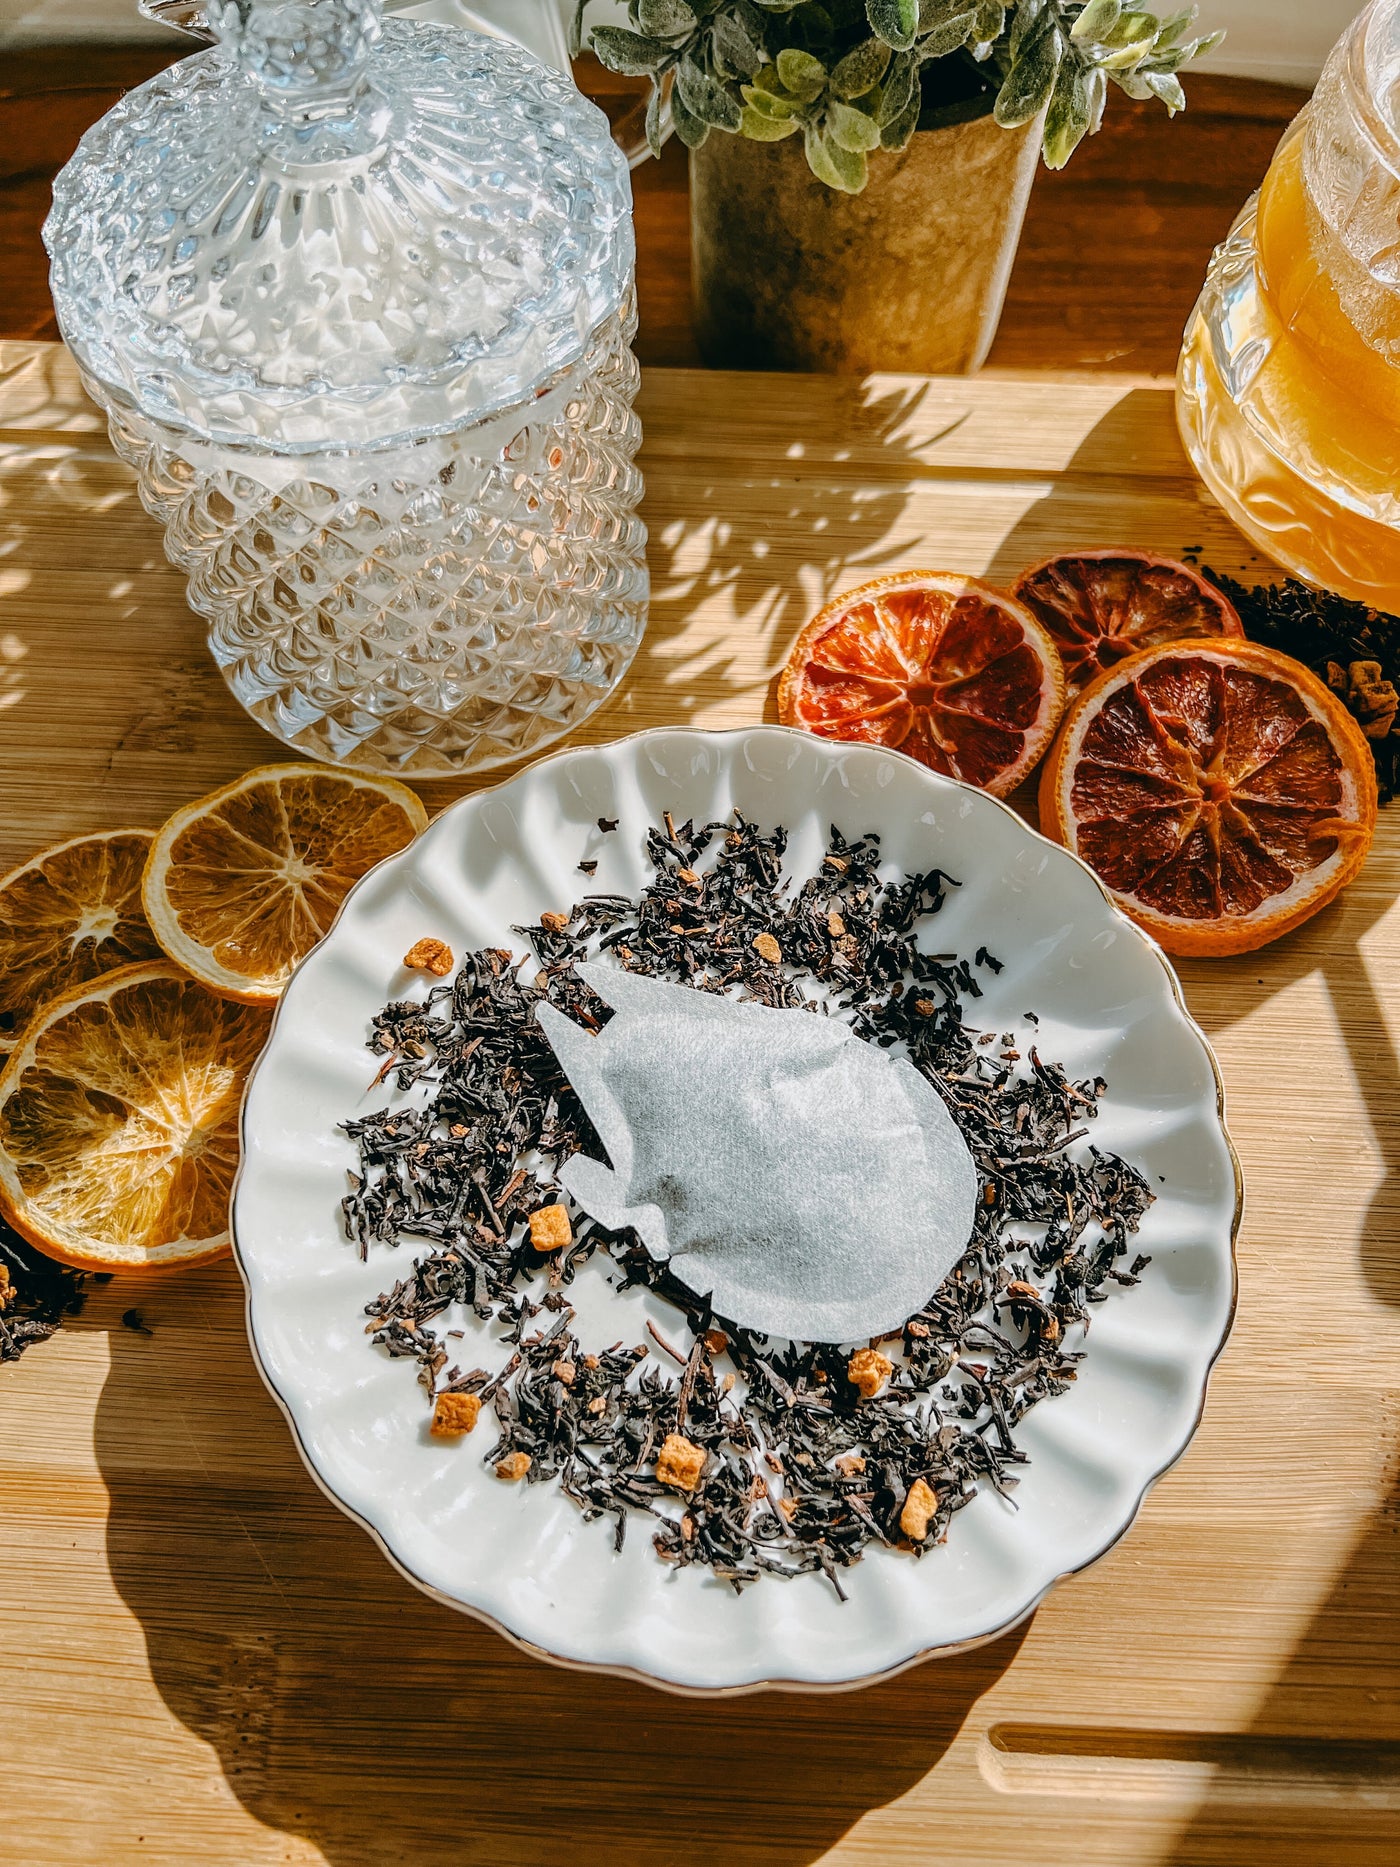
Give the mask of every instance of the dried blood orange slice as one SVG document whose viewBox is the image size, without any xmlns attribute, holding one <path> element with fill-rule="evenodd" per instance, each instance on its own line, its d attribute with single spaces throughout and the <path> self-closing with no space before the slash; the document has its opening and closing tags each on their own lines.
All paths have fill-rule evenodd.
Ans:
<svg viewBox="0 0 1400 1867">
<path fill-rule="evenodd" d="M 1218 955 L 1247 951 L 1273 940 L 1316 913 L 1360 871 L 1376 825 L 1377 792 L 1370 746 L 1337 697 L 1303 665 L 1261 644 L 1175 643 L 1145 650 L 1104 673 L 1075 700 L 1041 778 L 1041 827 L 1089 863 L 1131 916 L 1173 954 Z"/>
<path fill-rule="evenodd" d="M 1003 796 L 1012 790 L 1043 756 L 1064 705 L 1064 674 L 1049 634 L 1021 604 L 989 585 L 961 574 L 915 571 L 873 581 L 829 603 L 800 634 L 787 660 L 777 699 L 781 721 L 822 736 L 898 748 L 933 769 Z"/>
<path fill-rule="evenodd" d="M 1064 665 L 1071 696 L 1104 670 L 1145 647 L 1188 638 L 1242 638 L 1245 630 L 1230 600 L 1196 571 L 1173 559 L 1132 550 L 1104 549 L 1056 556 L 1025 571 L 1015 585 L 1015 596 L 1038 617 L 1055 641 Z"/>
</svg>

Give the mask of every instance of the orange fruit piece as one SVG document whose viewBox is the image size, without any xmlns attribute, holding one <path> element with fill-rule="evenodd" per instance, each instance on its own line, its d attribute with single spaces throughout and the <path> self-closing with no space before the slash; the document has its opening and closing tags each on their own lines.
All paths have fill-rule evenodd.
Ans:
<svg viewBox="0 0 1400 1867">
<path fill-rule="evenodd" d="M 828 603 L 797 637 L 780 680 L 778 703 L 780 721 L 831 738 L 898 748 L 930 768 L 1004 796 L 1028 774 L 1050 743 L 1065 701 L 1064 673 L 1052 639 L 1026 607 L 983 581 L 955 573 L 913 571 L 870 582 Z"/>
<path fill-rule="evenodd" d="M 44 851 L 0 879 L 0 1051 L 8 1049 L 41 1002 L 64 989 L 133 962 L 156 956 L 160 950 L 141 910 L 141 876 L 154 833 L 144 829 L 121 829 L 105 833 L 75 838 Z"/>
<path fill-rule="evenodd" d="M 298 962 L 326 933 L 350 887 L 381 860 L 405 846 L 426 827 L 426 811 L 414 792 L 394 780 L 308 765 L 263 766 L 175 813 L 155 836 L 142 882 L 145 914 L 163 951 L 211 989 L 245 1002 L 264 1003 L 277 999 Z"/>
<path fill-rule="evenodd" d="M 13 1227 L 42 1251 L 78 1268 L 110 1271 L 185 1266 L 223 1255 L 229 1248 L 228 1201 L 239 1156 L 239 1114 L 246 1077 L 270 1029 L 271 1011 L 222 999 L 163 959 L 116 971 L 73 988 L 46 1006 L 30 1024 L 0 1076 L 0 1210 Z"/>
<path fill-rule="evenodd" d="M 1098 674 L 1145 647 L 1186 638 L 1244 638 L 1244 628 L 1231 602 L 1196 570 L 1173 559 L 1133 550 L 1105 549 L 1056 556 L 1023 572 L 1013 589 L 1016 596 L 1044 624 L 1060 651 L 1071 696 Z"/>
<path fill-rule="evenodd" d="M 1315 914 L 1358 874 L 1370 845 L 1377 814 L 1377 785 L 1370 746 L 1338 698 L 1303 665 L 1272 649 L 1248 641 L 1188 642 L 1151 647 L 1102 674 L 1073 703 L 1041 777 L 1041 828 L 1088 862 L 1132 918 L 1175 955 L 1222 955 L 1247 951 L 1273 940 Z"/>
</svg>

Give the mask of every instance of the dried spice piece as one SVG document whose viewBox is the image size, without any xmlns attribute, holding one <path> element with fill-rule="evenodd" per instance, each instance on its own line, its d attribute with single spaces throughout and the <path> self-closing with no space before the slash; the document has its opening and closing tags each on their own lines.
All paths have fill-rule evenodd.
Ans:
<svg viewBox="0 0 1400 1867">
<path fill-rule="evenodd" d="M 525 1477 L 532 1467 L 532 1461 L 529 1455 L 517 1451 L 509 1454 L 495 1464 L 495 1473 L 498 1478 L 506 1482 L 517 1482 Z"/>
<path fill-rule="evenodd" d="M 1390 734 L 1400 707 L 1400 696 L 1393 682 L 1383 677 L 1380 662 L 1373 660 L 1354 660 L 1346 669 L 1334 662 L 1328 661 L 1326 675 L 1329 686 L 1342 697 L 1360 724 L 1366 737 L 1375 740 L 1384 739 Z"/>
<path fill-rule="evenodd" d="M 416 941 L 403 958 L 402 964 L 407 969 L 424 971 L 443 978 L 453 970 L 453 956 L 451 948 L 441 940 L 429 937 L 424 937 Z"/>
<path fill-rule="evenodd" d="M 574 1240 L 568 1207 L 560 1202 L 540 1208 L 530 1215 L 528 1222 L 531 1244 L 536 1252 L 544 1254 L 566 1249 Z"/>
<path fill-rule="evenodd" d="M 437 1396 L 430 1425 L 430 1432 L 436 1437 L 457 1437 L 469 1433 L 476 1427 L 482 1404 L 479 1394 L 464 1392 L 444 1391 Z"/>
<path fill-rule="evenodd" d="M 781 963 L 782 951 L 778 941 L 771 933 L 763 932 L 756 936 L 752 943 L 755 950 L 767 963 L 774 965 Z"/>
<path fill-rule="evenodd" d="M 28 1348 L 53 1336 L 65 1316 L 77 1314 L 85 1305 L 88 1276 L 47 1259 L 0 1219 L 0 1363 L 17 1360 Z M 99 1274 L 99 1281 L 106 1281 L 106 1274 Z"/>
<path fill-rule="evenodd" d="M 886 1384 L 894 1370 L 894 1364 L 885 1356 L 876 1350 L 867 1347 L 853 1354 L 847 1364 L 846 1375 L 848 1380 L 865 1399 L 874 1398 Z"/>
<path fill-rule="evenodd" d="M 656 1460 L 656 1477 L 658 1482 L 684 1492 L 692 1492 L 699 1482 L 706 1462 L 705 1450 L 677 1433 L 669 1433 L 663 1442 Z"/>
<path fill-rule="evenodd" d="M 881 881 L 879 839 L 833 837 L 819 871 L 794 889 L 782 871 L 785 836 L 738 818 L 703 826 L 670 822 L 646 834 L 653 878 L 638 897 L 585 895 L 560 927 L 524 928 L 539 966 L 532 977 L 503 949 L 477 951 L 422 1003 L 389 1004 L 373 1021 L 368 1046 L 413 1103 L 346 1122 L 360 1157 L 344 1207 L 348 1235 L 361 1252 L 408 1243 L 412 1266 L 367 1306 L 370 1335 L 382 1353 L 411 1362 L 429 1394 L 469 1393 L 492 1406 L 500 1432 L 483 1456 L 490 1469 L 557 1483 L 588 1520 L 607 1518 L 620 1548 L 630 1521 L 649 1519 L 656 1554 L 676 1566 L 700 1564 L 739 1590 L 762 1577 L 822 1573 L 844 1599 L 842 1576 L 874 1542 L 919 1559 L 942 1540 L 953 1516 L 986 1486 L 1010 1495 L 1023 1459 L 1015 1429 L 1031 1408 L 1069 1390 L 1083 1352 L 1064 1345 L 1114 1286 L 1132 1287 L 1147 1264 L 1141 1252 L 1121 1268 L 1152 1194 L 1140 1172 L 1085 1142 L 1106 1084 L 1073 1079 L 1029 1042 L 963 1022 L 979 998 L 978 971 L 1001 966 L 984 948 L 970 961 L 932 951 L 926 928 L 956 883 L 936 872 Z M 542 1002 L 595 1029 L 610 1015 L 575 969 L 603 949 L 627 970 L 794 1009 L 817 999 L 868 1042 L 899 1050 L 946 1098 L 986 1189 L 965 1256 L 897 1336 L 865 1351 L 894 1370 L 869 1398 L 847 1378 L 850 1347 L 766 1338 L 717 1316 L 627 1232 L 612 1234 L 571 1212 L 572 1243 L 542 1259 L 531 1244 L 530 1216 L 559 1199 L 553 1176 L 564 1161 L 600 1144 L 535 1020 Z M 646 1326 L 650 1343 L 594 1349 L 574 1333 L 570 1285 L 593 1257 L 623 1286 L 641 1286 L 674 1309 L 675 1324 Z M 470 1311 L 504 1350 L 497 1373 L 451 1365 L 453 1311 Z M 703 1457 L 692 1489 L 663 1482 L 662 1451 L 673 1438 Z M 901 1520 L 921 1481 L 933 1500 L 920 1537 Z M 784 966 L 766 961 L 753 942 L 776 927 Z M 703 891 L 686 888 L 680 869 L 702 876 Z M 847 931 L 832 939 L 832 911 Z"/>
<path fill-rule="evenodd" d="M 926 1538 L 931 1523 L 938 1513 L 938 1496 L 923 1477 L 914 1480 L 906 1495 L 899 1519 L 900 1528 L 912 1541 L 919 1542 Z"/>
</svg>

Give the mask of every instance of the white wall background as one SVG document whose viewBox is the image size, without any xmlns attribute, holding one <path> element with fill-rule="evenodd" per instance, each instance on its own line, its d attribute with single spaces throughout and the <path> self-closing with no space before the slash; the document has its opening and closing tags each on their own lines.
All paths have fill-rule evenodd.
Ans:
<svg viewBox="0 0 1400 1867">
<path fill-rule="evenodd" d="M 1226 27 L 1229 38 L 1208 63 L 1211 69 L 1303 85 L 1313 83 L 1326 52 L 1348 20 L 1359 10 L 1358 0 L 1199 0 L 1201 28 Z M 56 40 L 134 39 L 165 36 L 164 29 L 147 24 L 137 14 L 134 0 L 0 0 L 0 47 Z M 467 0 L 474 10 L 507 18 L 554 4 L 556 0 Z M 1164 3 L 1158 10 L 1163 13 L 1172 9 Z"/>
</svg>

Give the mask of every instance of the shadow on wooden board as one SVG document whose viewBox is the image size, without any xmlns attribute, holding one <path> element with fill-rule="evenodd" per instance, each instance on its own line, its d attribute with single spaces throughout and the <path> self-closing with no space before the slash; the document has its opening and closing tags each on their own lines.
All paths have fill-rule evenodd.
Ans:
<svg viewBox="0 0 1400 1867">
<path fill-rule="evenodd" d="M 1389 1471 L 1374 1512 L 1245 1732 L 1201 1736 L 1187 1732 L 1024 1732 L 1001 1735 L 1021 1759 L 1071 1760 L 1088 1745 L 1111 1779 L 1119 1776 L 1126 1794 L 1142 1795 L 1151 1783 L 1199 1781 L 1200 1806 L 1165 1861 L 1172 1867 L 1238 1867 L 1243 1860 L 1293 1867 L 1345 1862 L 1347 1867 L 1396 1867 L 1400 1826 L 1400 1486 L 1394 1458 L 1400 1423 L 1392 1410 L 1364 1418 L 1360 1395 L 1356 1431 L 1373 1439 Z M 1278 1242 L 1341 1254 L 1355 1251 L 1368 1289 L 1376 1304 L 1400 1308 L 1400 1066 L 1366 962 L 1363 939 L 1393 901 L 1383 877 L 1371 872 L 1308 924 L 1261 952 L 1226 960 L 1178 962 L 1190 1007 L 1213 1038 L 1310 975 L 1321 973 L 1370 1133 L 1357 1136 L 1357 1172 L 1366 1140 L 1377 1154 L 1376 1185 L 1358 1235 Z M 1125 544 L 1175 555 L 1199 548 L 1206 563 L 1260 584 L 1277 578 L 1277 568 L 1253 551 L 1203 492 L 1195 508 L 1135 499 L 1134 537 L 1121 535 L 1122 484 L 1146 420 L 1170 422 L 1170 412 L 1155 391 L 1131 390 L 1079 446 L 1068 473 L 1005 539 L 988 575 L 1002 584 L 1051 551 Z M 1307 1058 L 1280 1058 L 1280 1072 L 1307 1069 Z M 1299 1432 L 1300 1465 L 1316 1451 Z M 1150 535 L 1141 535 L 1143 512 L 1157 513 Z"/>
<path fill-rule="evenodd" d="M 685 1867 L 800 1867 L 820 1856 L 866 1812 L 902 1796 L 937 1763 L 975 1702 L 1011 1663 L 1023 1633 L 946 1662 L 931 1662 L 852 1698 L 774 1694 L 722 1701 L 684 1700 L 632 1682 L 559 1670 L 518 1652 L 494 1632 L 429 1600 L 396 1574 L 363 1531 L 323 1498 L 301 1465 L 284 1422 L 234 1338 L 243 1332 L 241 1286 L 226 1263 L 177 1280 L 122 1280 L 123 1304 L 138 1293 L 153 1339 L 112 1329 L 110 1371 L 96 1422 L 96 1451 L 111 1498 L 106 1547 L 113 1581 L 143 1627 L 153 1679 L 175 1717 L 214 1748 L 230 1788 L 257 1821 L 314 1842 L 334 1867 L 389 1867 L 429 1859 L 450 1867 L 572 1867 L 601 1860 Z"/>
</svg>

